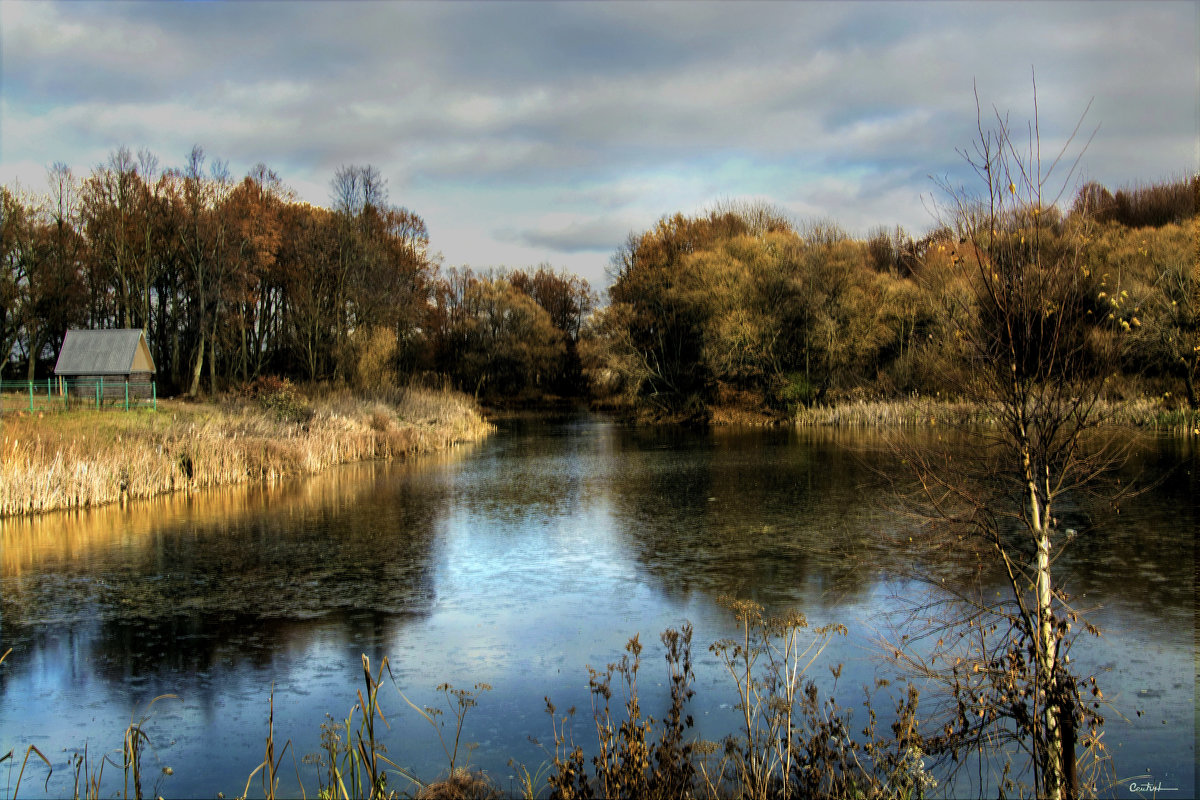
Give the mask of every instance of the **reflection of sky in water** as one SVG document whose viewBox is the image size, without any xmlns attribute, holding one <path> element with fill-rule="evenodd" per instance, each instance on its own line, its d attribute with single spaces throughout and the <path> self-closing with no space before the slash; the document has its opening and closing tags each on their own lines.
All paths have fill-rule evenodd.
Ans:
<svg viewBox="0 0 1200 800">
<path fill-rule="evenodd" d="M 34 743 L 56 762 L 50 795 L 70 790 L 66 758 L 86 740 L 92 753 L 119 746 L 123 728 L 159 693 L 181 696 L 157 703 L 148 729 L 155 745 L 146 782 L 164 765 L 176 772 L 160 786 L 167 796 L 239 794 L 262 755 L 269 696 L 274 685 L 277 750 L 291 737 L 281 785 L 295 793 L 293 757 L 316 751 L 325 714 L 344 720 L 362 684 L 361 653 L 392 668 L 380 702 L 393 728 L 384 734 L 392 758 L 431 778 L 445 765 L 437 737 L 397 694 L 397 688 L 420 706 L 442 702 L 433 688 L 446 680 L 461 688 L 485 681 L 494 687 L 468 715 L 465 738 L 481 743 L 471 759 L 507 787 L 510 756 L 533 770 L 547 757 L 528 737 L 550 741 L 544 698 L 579 710 L 574 732 L 583 744 L 592 741 L 586 668 L 617 660 L 628 637 L 639 632 L 645 649 L 639 680 L 644 711 L 661 716 L 668 695 L 659 632 L 692 620 L 697 695 L 692 704 L 700 735 L 716 738 L 730 730 L 735 699 L 709 644 L 733 631 L 714 598 L 723 592 L 805 610 L 813 623 L 844 622 L 852 633 L 833 643 L 812 674 L 828 689 L 830 664 L 846 664 L 836 694 L 862 727 L 861 688 L 884 673 L 870 646 L 886 611 L 910 588 L 882 578 L 891 556 L 880 549 L 878 528 L 895 523 L 880 512 L 864 463 L 885 464 L 867 441 L 839 433 L 638 431 L 578 420 L 549 426 L 519 424 L 472 451 L 408 464 L 370 464 L 270 489 L 244 488 L 85 514 L 1 523 L 3 584 L 0 648 L 15 647 L 0 673 L 0 752 Z M 1123 509 L 1121 520 L 1072 553 L 1063 574 L 1107 634 L 1075 650 L 1081 664 L 1107 670 L 1101 682 L 1131 720 L 1108 714 L 1107 736 L 1121 777 L 1149 771 L 1186 795 L 1194 787 L 1192 597 L 1196 510 L 1179 502 L 1197 491 L 1194 455 L 1166 453 L 1164 460 L 1187 463 L 1156 492 Z M 44 771 L 22 785 L 22 796 L 38 796 Z M 317 789 L 312 767 L 299 765 L 310 795 Z M 1145 468 L 1161 469 L 1152 450 Z"/>
</svg>

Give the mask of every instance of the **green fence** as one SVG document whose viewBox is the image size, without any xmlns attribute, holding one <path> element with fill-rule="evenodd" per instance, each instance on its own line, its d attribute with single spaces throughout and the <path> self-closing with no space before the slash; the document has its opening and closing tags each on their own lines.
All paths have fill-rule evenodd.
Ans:
<svg viewBox="0 0 1200 800">
<path fill-rule="evenodd" d="M 89 409 L 101 410 L 106 409 L 129 410 L 140 408 L 157 408 L 156 384 L 152 381 L 129 381 L 99 377 L 82 377 L 78 378 L 51 378 L 22 381 L 0 381 L 0 415 L 18 412 L 59 411 Z"/>
</svg>

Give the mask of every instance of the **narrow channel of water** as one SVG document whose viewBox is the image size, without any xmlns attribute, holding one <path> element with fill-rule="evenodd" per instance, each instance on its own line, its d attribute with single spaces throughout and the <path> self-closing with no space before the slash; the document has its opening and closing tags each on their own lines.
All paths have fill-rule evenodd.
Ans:
<svg viewBox="0 0 1200 800">
<path fill-rule="evenodd" d="M 309 794 L 316 793 L 315 771 L 299 759 L 319 749 L 322 721 L 345 719 L 362 684 L 360 655 L 389 662 L 394 680 L 381 694 L 391 758 L 433 778 L 446 764 L 435 732 L 403 703 L 397 689 L 419 705 L 439 704 L 438 684 L 492 684 L 467 717 L 465 738 L 480 743 L 470 759 L 508 789 L 511 757 L 534 770 L 548 755 L 528 738 L 551 741 L 544 699 L 581 710 L 575 735 L 590 742 L 586 667 L 613 662 L 634 633 L 646 644 L 640 684 L 648 713 L 661 713 L 668 690 L 657 634 L 688 619 L 695 625 L 696 715 L 701 735 L 717 738 L 730 730 L 736 698 L 708 644 L 733 632 L 731 616 L 715 602 L 722 593 L 757 600 L 773 610 L 800 608 L 814 624 L 839 621 L 850 627 L 814 669 L 844 707 L 859 704 L 862 686 L 887 673 L 872 642 L 910 587 L 889 575 L 895 559 L 880 533 L 901 524 L 877 490 L 877 472 L 902 469 L 874 435 L 831 431 L 636 431 L 591 416 L 553 422 L 509 422 L 487 443 L 409 464 L 360 464 L 274 487 L 235 488 L 88 512 L 0 522 L 0 650 L 14 649 L 0 670 L 0 753 L 34 744 L 56 764 L 48 787 L 44 768 L 30 766 L 21 797 L 70 793 L 69 756 L 87 744 L 91 755 L 119 748 L 125 725 L 149 713 L 146 784 L 166 796 L 237 796 L 261 759 L 272 690 L 278 750 L 290 738 L 282 786 L 294 794 L 297 768 Z M 1162 439 L 1139 448 L 1126 471 L 1158 486 L 1123 504 L 1065 556 L 1063 578 L 1105 635 L 1076 649 L 1081 666 L 1096 668 L 1114 706 L 1105 733 L 1123 797 L 1133 782 L 1155 781 L 1182 798 L 1195 793 L 1195 537 L 1200 525 L 1200 459 L 1188 441 Z M 0 798 L 10 786 L 9 761 L 0 766 Z M 835 688 L 826 666 L 846 665 Z M 119 770 L 109 766 L 104 779 L 119 788 Z"/>
</svg>

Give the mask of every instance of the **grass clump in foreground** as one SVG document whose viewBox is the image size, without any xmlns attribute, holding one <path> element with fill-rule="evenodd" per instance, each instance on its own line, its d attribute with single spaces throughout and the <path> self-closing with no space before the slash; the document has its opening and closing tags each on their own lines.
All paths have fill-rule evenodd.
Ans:
<svg viewBox="0 0 1200 800">
<path fill-rule="evenodd" d="M 596 747 L 589 771 L 583 749 L 573 739 L 574 708 L 561 717 L 548 697 L 546 706 L 553 723 L 554 750 L 548 780 L 550 798 L 686 798 L 766 800 L 770 798 L 917 798 L 938 784 L 925 770 L 916 718 L 917 692 L 912 688 L 898 705 L 891 736 L 879 736 L 869 697 L 865 703 L 869 718 L 856 739 L 850 711 L 840 707 L 832 697 L 823 699 L 808 671 L 833 636 L 846 634 L 845 626 L 831 625 L 810 629 L 802 613 L 764 616 L 762 605 L 724 597 L 719 601 L 731 610 L 738 624 L 738 636 L 713 643 L 709 648 L 729 676 L 736 691 L 737 729 L 716 743 L 686 734 L 693 725 L 687 702 L 694 696 L 690 624 L 663 632 L 661 640 L 666 652 L 671 706 L 661 721 L 642 714 L 637 683 L 642 647 L 637 636 L 628 641 L 622 659 L 602 671 L 589 668 Z M 624 698 L 623 709 L 613 709 L 614 695 Z M 841 665 L 830 669 L 836 684 Z"/>
<path fill-rule="evenodd" d="M 4 416 L 0 433 L 0 517 L 88 507 L 171 492 L 255 481 L 272 481 L 286 476 L 312 473 L 337 464 L 434 452 L 461 442 L 482 439 L 491 429 L 473 400 L 455 391 L 420 388 L 395 389 L 367 398 L 336 388 L 303 393 L 286 380 L 260 379 L 240 393 L 210 404 L 160 400 L 158 412 L 147 410 L 125 413 L 86 411 Z"/>
</svg>

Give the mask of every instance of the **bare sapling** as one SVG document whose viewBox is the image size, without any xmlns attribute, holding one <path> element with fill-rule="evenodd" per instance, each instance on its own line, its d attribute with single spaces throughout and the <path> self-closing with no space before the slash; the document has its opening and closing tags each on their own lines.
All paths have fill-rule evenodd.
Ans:
<svg viewBox="0 0 1200 800">
<path fill-rule="evenodd" d="M 980 110 L 974 147 L 961 153 L 978 178 L 978 192 L 942 184 L 950 199 L 951 225 L 959 240 L 952 255 L 962 291 L 949 293 L 946 312 L 961 373 L 953 392 L 986 410 L 992 424 L 959 428 L 966 445 L 903 448 L 916 482 L 913 508 L 919 520 L 911 547 L 917 565 L 933 552 L 958 571 L 915 567 L 914 575 L 932 588 L 912 604 L 904 635 L 888 646 L 893 658 L 924 680 L 945 690 L 940 734 L 931 745 L 939 755 L 956 763 L 973 754 L 990 769 L 1007 762 L 991 779 L 1003 793 L 1022 789 L 1055 800 L 1095 792 L 1104 760 L 1100 737 L 1102 694 L 1093 677 L 1076 675 L 1068 651 L 1080 629 L 1098 633 L 1073 605 L 1055 567 L 1061 554 L 1079 533 L 1060 519 L 1083 492 L 1095 490 L 1123 457 L 1122 447 L 1103 435 L 1102 392 L 1121 341 L 1121 332 L 1096 312 L 1099 277 L 1092 274 L 1083 256 L 1089 240 L 1087 214 L 1061 215 L 1056 205 L 1069 189 L 1083 150 L 1069 160 L 1079 124 L 1050 163 L 1043 160 L 1035 85 L 1033 116 L 1023 137 L 998 110 L 988 126 Z"/>
</svg>

